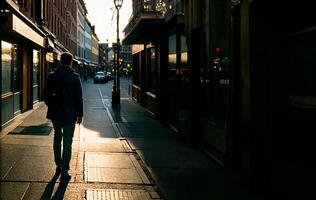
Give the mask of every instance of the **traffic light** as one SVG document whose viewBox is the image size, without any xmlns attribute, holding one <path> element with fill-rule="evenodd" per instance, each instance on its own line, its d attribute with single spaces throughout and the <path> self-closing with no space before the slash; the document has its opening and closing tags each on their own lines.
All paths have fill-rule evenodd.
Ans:
<svg viewBox="0 0 316 200">
<path fill-rule="evenodd" d="M 220 50 L 222 49 L 218 47 L 216 48 L 215 49 L 215 54 L 218 56 L 220 56 L 222 50 Z"/>
</svg>

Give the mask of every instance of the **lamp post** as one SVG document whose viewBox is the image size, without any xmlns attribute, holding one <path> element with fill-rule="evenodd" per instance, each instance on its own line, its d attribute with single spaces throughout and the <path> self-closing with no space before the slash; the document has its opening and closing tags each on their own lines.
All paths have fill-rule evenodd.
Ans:
<svg viewBox="0 0 316 200">
<path fill-rule="evenodd" d="M 112 93 L 112 106 L 114 106 L 120 104 L 120 82 L 119 73 L 120 63 L 119 61 L 120 57 L 120 53 L 121 47 L 119 35 L 119 11 L 122 6 L 123 2 L 123 0 L 113 0 L 117 13 L 117 39 L 116 44 L 112 47 L 114 50 L 114 75 Z"/>
</svg>

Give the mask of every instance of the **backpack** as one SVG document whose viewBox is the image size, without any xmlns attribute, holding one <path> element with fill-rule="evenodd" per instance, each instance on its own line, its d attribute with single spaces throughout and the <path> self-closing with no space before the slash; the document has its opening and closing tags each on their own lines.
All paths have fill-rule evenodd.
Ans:
<svg viewBox="0 0 316 200">
<path fill-rule="evenodd" d="M 64 104 L 66 93 L 64 85 L 64 83 L 65 79 L 72 73 L 70 73 L 60 78 L 56 77 L 56 76 L 54 73 L 47 81 L 47 86 L 45 91 L 44 98 L 45 104 L 49 107 L 53 107 L 55 108 L 60 107 Z"/>
</svg>

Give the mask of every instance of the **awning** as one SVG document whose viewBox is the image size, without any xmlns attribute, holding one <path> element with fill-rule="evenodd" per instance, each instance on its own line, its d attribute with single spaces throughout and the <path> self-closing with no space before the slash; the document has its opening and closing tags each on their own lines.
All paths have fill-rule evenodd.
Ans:
<svg viewBox="0 0 316 200">
<path fill-rule="evenodd" d="M 45 45 L 47 52 L 53 52 L 55 48 L 54 42 L 49 38 L 47 37 L 46 36 Z"/>
<path fill-rule="evenodd" d="M 77 64 L 81 64 L 81 61 L 77 60 L 79 59 L 73 58 L 73 61 L 77 63 Z"/>
<path fill-rule="evenodd" d="M 60 62 L 60 58 L 63 51 L 56 45 L 55 44 L 55 49 L 54 47 L 53 51 L 55 54 L 54 55 L 54 59 L 59 60 Z"/>
<path fill-rule="evenodd" d="M 64 46 L 64 45 L 60 43 L 56 38 L 54 41 L 55 47 L 59 48 L 61 51 L 62 52 L 68 52 L 69 50 L 65 47 Z"/>
<path fill-rule="evenodd" d="M 124 31 L 126 34 L 125 38 L 123 40 L 123 45 L 139 44 L 143 44 L 149 41 L 153 41 L 160 37 L 163 32 L 165 24 L 166 24 L 164 19 L 155 17 L 156 18 L 138 17 L 139 18 L 135 19 L 133 23 L 132 22 L 126 27 Z"/>
</svg>

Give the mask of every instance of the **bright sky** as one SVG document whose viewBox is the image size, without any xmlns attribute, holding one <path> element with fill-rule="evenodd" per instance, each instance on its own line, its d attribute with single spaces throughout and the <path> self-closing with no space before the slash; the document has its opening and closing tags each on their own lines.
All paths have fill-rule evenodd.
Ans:
<svg viewBox="0 0 316 200">
<path fill-rule="evenodd" d="M 116 42 L 116 11 L 113 0 L 84 0 L 88 12 L 87 16 L 92 25 L 95 25 L 95 31 L 101 43 L 105 43 L 107 39 L 110 46 L 111 46 L 112 42 Z M 120 10 L 120 17 L 119 21 L 120 25 L 119 27 L 120 35 L 120 40 L 124 39 L 123 29 L 125 28 L 132 13 L 132 0 L 124 0 L 122 8 Z M 113 14 L 114 11 L 114 16 Z"/>
</svg>

